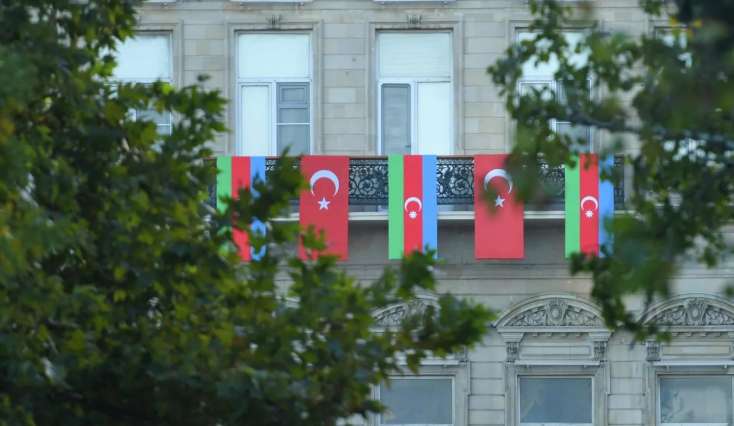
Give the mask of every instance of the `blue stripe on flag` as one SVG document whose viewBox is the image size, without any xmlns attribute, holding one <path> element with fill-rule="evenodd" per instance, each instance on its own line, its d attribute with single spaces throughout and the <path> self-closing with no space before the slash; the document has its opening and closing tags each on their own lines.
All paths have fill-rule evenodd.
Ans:
<svg viewBox="0 0 734 426">
<path fill-rule="evenodd" d="M 612 182 L 608 180 L 602 180 L 600 177 L 599 184 L 599 237 L 600 256 L 601 254 L 601 247 L 606 246 L 607 250 L 611 250 L 613 242 L 613 237 L 605 227 L 614 215 L 614 187 Z M 614 165 L 614 157 L 610 155 L 600 162 L 599 173 L 605 172 L 610 174 Z"/>
<path fill-rule="evenodd" d="M 432 155 L 423 156 L 422 167 L 423 217 L 423 246 L 429 246 L 432 250 L 437 250 L 437 190 L 436 167 L 437 161 L 436 156 Z"/>
<path fill-rule="evenodd" d="M 266 181 L 265 166 L 265 157 L 258 156 L 256 157 L 250 157 L 250 184 L 251 191 L 254 197 L 257 197 L 259 194 L 254 188 L 256 180 L 264 182 Z M 250 229 L 255 233 L 262 235 L 264 235 L 266 231 L 266 226 L 261 220 L 254 219 Z M 251 256 L 253 260 L 260 260 L 265 253 L 265 245 L 256 252 L 251 246 Z"/>
</svg>

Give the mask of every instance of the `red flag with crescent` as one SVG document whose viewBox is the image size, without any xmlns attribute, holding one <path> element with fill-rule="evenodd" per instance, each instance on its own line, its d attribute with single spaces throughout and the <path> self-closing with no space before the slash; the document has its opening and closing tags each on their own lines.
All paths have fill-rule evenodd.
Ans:
<svg viewBox="0 0 734 426">
<path fill-rule="evenodd" d="M 301 160 L 301 171 L 307 182 L 307 188 L 300 194 L 300 225 L 304 231 L 312 225 L 317 233 L 323 232 L 326 244 L 326 249 L 320 252 L 307 253 L 302 244 L 299 244 L 299 256 L 303 259 L 313 259 L 322 254 L 334 255 L 345 261 L 348 257 L 348 242 L 349 158 L 345 156 L 304 156 Z"/>
<path fill-rule="evenodd" d="M 480 259 L 522 259 L 524 255 L 524 204 L 516 200 L 512 179 L 505 167 L 507 154 L 496 154 L 494 155 L 478 155 L 474 157 L 475 251 L 475 258 Z M 493 199 L 488 201 L 486 195 L 489 188 L 493 189 Z M 493 208 L 487 203 L 492 202 Z"/>
</svg>

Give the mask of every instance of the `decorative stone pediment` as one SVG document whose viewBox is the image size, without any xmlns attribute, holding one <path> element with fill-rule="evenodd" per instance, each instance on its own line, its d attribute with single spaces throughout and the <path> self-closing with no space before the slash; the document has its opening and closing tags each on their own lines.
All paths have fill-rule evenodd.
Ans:
<svg viewBox="0 0 734 426">
<path fill-rule="evenodd" d="M 734 304 L 725 299 L 711 295 L 699 294 L 679 296 L 660 303 L 651 307 L 640 319 L 646 324 L 656 324 L 674 331 L 689 331 L 693 332 L 716 331 L 734 331 Z"/>
<path fill-rule="evenodd" d="M 498 332 L 501 334 L 507 345 L 507 361 L 512 362 L 517 361 L 522 358 L 523 348 L 522 342 L 526 336 L 540 336 L 544 338 L 552 338 L 557 341 L 561 339 L 582 339 L 583 345 L 587 350 L 587 359 L 599 361 L 605 358 L 606 346 L 611 333 L 604 325 L 599 308 L 589 301 L 574 295 L 562 294 L 550 294 L 530 298 L 514 306 L 501 315 L 495 324 Z"/>
<path fill-rule="evenodd" d="M 377 328 L 385 328 L 398 327 L 408 317 L 423 314 L 430 306 L 438 310 L 438 303 L 435 297 L 426 295 L 422 295 L 406 303 L 396 304 L 377 310 L 372 314 Z"/>
<path fill-rule="evenodd" d="M 603 327 L 603 323 L 599 309 L 589 302 L 573 296 L 564 296 L 550 295 L 536 297 L 517 305 L 501 316 L 497 323 L 497 329 L 514 327 L 538 329 L 566 327 L 595 328 Z"/>
</svg>

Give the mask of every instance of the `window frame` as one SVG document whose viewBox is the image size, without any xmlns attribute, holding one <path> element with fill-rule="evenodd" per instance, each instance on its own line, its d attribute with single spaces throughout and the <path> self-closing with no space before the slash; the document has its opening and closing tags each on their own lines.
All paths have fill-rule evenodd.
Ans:
<svg viewBox="0 0 734 426">
<path fill-rule="evenodd" d="M 596 381 L 594 375 L 586 374 L 574 374 L 564 373 L 554 374 L 552 373 L 538 374 L 518 373 L 515 377 L 516 400 L 515 407 L 515 412 L 516 424 L 519 426 L 538 426 L 542 423 L 521 423 L 521 405 L 520 380 L 521 378 L 544 379 L 564 379 L 568 378 L 573 379 L 585 379 L 590 380 L 591 386 L 591 393 L 590 397 L 591 405 L 591 423 L 577 423 L 581 426 L 594 426 L 596 417 L 597 404 L 595 398 Z M 549 422 L 544 422 L 541 424 L 554 424 Z"/>
<path fill-rule="evenodd" d="M 537 74 L 526 77 L 522 76 L 517 83 L 516 92 L 519 96 L 523 84 L 547 84 L 555 95 L 559 97 L 560 91 L 560 80 L 555 79 L 553 75 L 547 76 Z M 513 43 L 520 43 L 521 34 L 528 33 L 534 33 L 524 25 L 513 27 L 514 36 Z M 588 153 L 595 153 L 594 141 L 595 133 L 593 127 L 588 126 L 587 133 L 588 142 L 587 145 Z M 558 124 L 572 124 L 568 121 L 560 121 L 555 119 L 551 119 L 549 124 L 553 132 L 558 132 Z M 565 28 L 562 32 L 569 33 L 582 32 L 588 28 L 582 27 Z M 588 80 L 588 85 L 590 90 L 589 94 L 590 98 L 594 98 L 594 94 L 591 90 L 592 86 L 592 80 Z"/>
<path fill-rule="evenodd" d="M 121 84 L 136 84 L 150 85 L 158 81 L 170 84 L 172 87 L 176 87 L 176 63 L 178 55 L 176 53 L 175 35 L 176 27 L 163 28 L 156 26 L 140 27 L 135 29 L 133 39 L 137 34 L 142 34 L 148 36 L 165 36 L 168 38 L 169 56 L 169 79 L 133 78 L 110 78 L 111 84 L 116 89 Z M 162 113 L 168 115 L 168 120 L 167 124 L 160 124 L 156 123 L 156 129 L 163 127 L 167 127 L 169 131 L 163 134 L 167 136 L 172 134 L 175 118 L 172 111 L 163 111 Z M 137 121 L 137 117 L 141 113 L 137 110 L 133 109 L 128 112 L 130 117 L 133 121 Z"/>
<path fill-rule="evenodd" d="M 277 91 L 279 83 L 304 83 L 308 85 L 309 141 L 308 154 L 313 154 L 315 150 L 314 131 L 314 45 L 314 35 L 312 31 L 302 30 L 268 31 L 246 30 L 235 30 L 234 35 L 234 57 L 235 103 L 235 128 L 236 126 L 234 149 L 235 155 L 249 155 L 246 150 L 246 143 L 244 139 L 243 100 L 242 93 L 245 86 L 267 86 L 269 91 L 270 109 L 271 122 L 269 127 L 270 133 L 266 155 L 271 156 L 279 155 L 278 148 L 278 95 Z M 297 34 L 306 35 L 309 41 L 308 62 L 308 78 L 289 78 L 283 77 L 261 78 L 241 78 L 238 71 L 239 57 L 239 35 L 258 34 L 262 35 L 269 34 Z"/>
<path fill-rule="evenodd" d="M 448 28 L 420 30 L 388 29 L 375 30 L 375 54 L 374 69 L 376 85 L 376 127 L 377 155 L 386 155 L 383 141 L 382 114 L 382 91 L 383 85 L 406 84 L 410 87 L 410 155 L 421 154 L 418 144 L 418 85 L 422 83 L 448 83 L 451 90 L 452 99 L 449 103 L 449 116 L 450 116 L 448 133 L 450 138 L 447 142 L 447 156 L 455 153 L 456 105 L 457 97 L 455 91 L 456 84 L 455 67 L 455 58 L 456 44 L 454 40 L 454 28 Z M 416 33 L 443 33 L 448 35 L 450 44 L 449 57 L 451 60 L 449 77 L 388 77 L 382 78 L 380 74 L 380 61 L 379 42 L 380 34 L 399 33 L 405 34 Z"/>
<path fill-rule="evenodd" d="M 449 379 L 451 382 L 451 424 L 435 423 L 419 424 L 422 426 L 457 426 L 457 410 L 456 379 L 455 375 L 437 375 L 404 375 L 398 376 L 396 375 L 390 376 L 390 380 L 419 380 L 442 379 Z M 382 423 L 382 413 L 375 415 L 375 426 L 384 426 L 388 425 L 393 426 L 410 426 L 416 424 L 390 424 Z M 381 385 L 377 385 L 374 392 L 375 398 L 382 403 L 380 392 Z"/>
</svg>

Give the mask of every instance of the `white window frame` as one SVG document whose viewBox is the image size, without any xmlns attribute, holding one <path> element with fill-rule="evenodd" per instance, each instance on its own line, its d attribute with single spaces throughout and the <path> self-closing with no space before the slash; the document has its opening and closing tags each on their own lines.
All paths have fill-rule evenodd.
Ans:
<svg viewBox="0 0 734 426">
<path fill-rule="evenodd" d="M 375 419 L 375 426 L 383 426 L 387 425 L 392 426 L 457 426 L 457 410 L 456 379 L 455 375 L 425 375 L 409 376 L 390 376 L 390 380 L 419 380 L 442 379 L 449 379 L 451 382 L 451 419 L 452 423 L 448 424 L 431 423 L 427 424 L 386 424 L 382 423 L 382 414 L 378 414 Z M 376 399 L 381 402 L 380 387 L 382 386 L 375 386 L 374 394 Z"/>
<path fill-rule="evenodd" d="M 453 30 L 431 30 L 419 32 L 430 33 L 444 33 L 449 35 L 450 49 L 449 56 L 452 62 L 450 66 L 450 74 L 448 78 L 442 77 L 425 77 L 415 78 L 403 77 L 399 78 L 395 77 L 382 78 L 380 74 L 379 51 L 376 55 L 375 66 L 375 73 L 377 77 L 377 147 L 378 155 L 386 155 L 382 139 L 382 90 L 384 84 L 407 84 L 410 88 L 410 129 L 411 133 L 410 142 L 410 154 L 420 154 L 418 143 L 418 119 L 417 115 L 418 101 L 418 83 L 450 83 L 452 98 L 449 104 L 449 126 L 448 154 L 454 153 L 455 108 L 454 103 L 456 96 L 454 92 L 455 85 L 454 64 L 454 49 Z M 411 31 L 387 30 L 378 30 L 374 40 L 379 40 L 380 33 L 411 33 Z"/>
<path fill-rule="evenodd" d="M 174 73 L 175 69 L 174 62 L 176 56 L 174 54 L 174 35 L 173 30 L 152 30 L 143 29 L 135 31 L 133 38 L 139 34 L 149 36 L 167 36 L 169 43 L 169 79 L 135 78 L 114 78 L 111 80 L 114 87 L 116 87 L 120 84 L 131 84 L 135 83 L 147 85 L 160 81 L 174 86 Z M 169 116 L 168 124 L 162 125 L 156 124 L 156 127 L 168 127 L 169 131 L 165 134 L 171 135 L 174 121 L 173 112 L 169 111 L 162 112 Z M 137 121 L 138 111 L 133 109 L 128 112 L 132 120 Z"/>
<path fill-rule="evenodd" d="M 662 423 L 661 390 L 661 378 L 693 378 L 714 377 L 726 377 L 730 380 L 732 388 L 732 401 L 729 402 L 733 405 L 732 411 L 734 412 L 734 375 L 726 372 L 719 372 L 718 374 L 713 372 L 674 372 L 670 373 L 659 373 L 655 375 L 655 426 L 727 426 L 727 423 Z"/>
<path fill-rule="evenodd" d="M 244 155 L 246 144 L 244 139 L 243 104 L 242 93 L 245 87 L 268 86 L 270 98 L 270 115 L 271 119 L 268 145 L 267 150 L 269 156 L 279 155 L 277 144 L 277 83 L 308 83 L 309 91 L 308 109 L 309 113 L 309 154 L 314 153 L 314 90 L 313 86 L 314 74 L 313 54 L 314 48 L 313 34 L 309 31 L 280 31 L 274 32 L 252 31 L 235 31 L 235 64 L 239 64 L 239 36 L 245 34 L 306 34 L 309 40 L 308 65 L 308 78 L 288 78 L 284 77 L 262 78 L 241 78 L 235 65 L 236 93 L 236 130 L 235 151 L 236 155 Z"/>
<path fill-rule="evenodd" d="M 574 423 L 574 425 L 583 426 L 593 426 L 596 414 L 595 391 L 595 379 L 593 375 L 571 374 L 547 374 L 543 375 L 535 374 L 518 374 L 515 379 L 516 399 L 515 410 L 516 420 L 517 418 L 516 424 L 520 426 L 558 426 L 559 424 L 546 422 L 542 423 L 522 423 L 520 413 L 521 402 L 520 381 L 521 378 L 541 379 L 585 379 L 590 381 L 591 395 L 590 394 L 591 408 L 591 423 Z M 564 423 L 563 426 L 567 426 L 569 424 Z"/>
<path fill-rule="evenodd" d="M 557 96 L 559 95 L 559 81 L 552 75 L 545 76 L 543 75 L 534 75 L 526 77 L 523 75 L 517 83 L 516 91 L 519 95 L 523 84 L 547 84 L 552 92 Z M 588 146 L 587 144 L 588 153 L 594 153 L 594 148 L 593 140 L 594 136 L 594 129 L 590 126 L 588 126 Z M 533 33 L 526 28 L 518 27 L 515 30 L 514 43 L 521 43 L 520 36 L 524 33 Z M 558 132 L 558 124 L 571 123 L 567 121 L 559 121 L 553 118 L 550 122 L 550 126 L 553 132 Z M 583 28 L 570 28 L 564 31 L 569 33 L 582 32 Z M 591 88 L 592 81 L 588 81 L 589 88 Z"/>
</svg>

